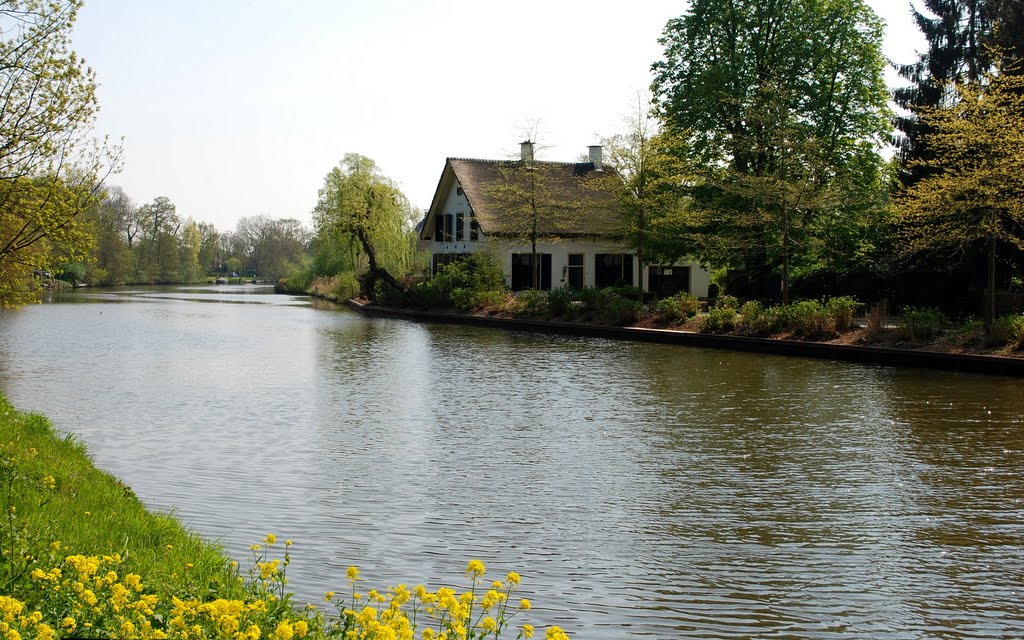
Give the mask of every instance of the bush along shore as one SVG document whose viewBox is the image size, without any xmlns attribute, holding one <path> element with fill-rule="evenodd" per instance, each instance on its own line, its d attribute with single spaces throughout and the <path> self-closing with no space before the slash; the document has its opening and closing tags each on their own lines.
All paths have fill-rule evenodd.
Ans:
<svg viewBox="0 0 1024 640">
<path fill-rule="evenodd" d="M 643 303 L 636 287 L 623 286 L 598 289 L 535 291 L 510 292 L 506 287 L 501 269 L 485 256 L 475 255 L 445 266 L 428 282 L 408 282 L 402 291 L 379 285 L 372 298 L 357 301 L 369 312 L 373 307 L 531 321 L 655 329 L 700 334 L 794 342 L 869 347 L 892 350 L 1024 359 L 1024 315 L 1010 315 L 997 318 L 988 333 L 977 320 L 955 322 L 933 308 L 904 308 L 890 315 L 883 304 L 866 305 L 848 296 L 773 305 L 723 295 L 711 300 L 701 300 L 685 292 L 658 299 L 647 297 Z M 310 289 L 310 294 L 330 297 L 330 288 Z"/>
<path fill-rule="evenodd" d="M 533 637 L 535 628 L 525 622 L 532 604 L 516 595 L 521 577 L 512 571 L 499 580 L 484 579 L 486 569 L 479 559 L 468 562 L 463 592 L 447 586 L 432 591 L 423 586 L 364 590 L 358 567 L 350 567 L 345 576 L 339 576 L 340 592 L 327 592 L 321 605 L 297 606 L 287 588 L 287 569 L 294 548 L 290 540 L 279 541 L 273 533 L 251 547 L 251 556 L 243 569 L 220 549 L 185 529 L 172 515 L 149 513 L 128 487 L 94 467 L 83 446 L 72 437 L 59 435 L 45 417 L 17 411 L 0 395 L 0 498 L 4 512 L 0 531 L 0 640 L 51 640 L 64 637 L 157 640 L 256 640 L 337 639 L 440 640 Z M 560 640 L 568 637 L 560 627 L 545 628 L 545 640 Z"/>
</svg>

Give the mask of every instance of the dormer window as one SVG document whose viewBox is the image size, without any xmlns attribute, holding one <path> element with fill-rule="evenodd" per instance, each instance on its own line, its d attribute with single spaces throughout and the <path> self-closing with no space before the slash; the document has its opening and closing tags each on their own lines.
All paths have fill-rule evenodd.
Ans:
<svg viewBox="0 0 1024 640">
<path fill-rule="evenodd" d="M 462 187 L 461 186 L 457 186 L 456 188 L 456 192 L 458 196 L 462 196 L 464 195 L 464 191 Z"/>
</svg>

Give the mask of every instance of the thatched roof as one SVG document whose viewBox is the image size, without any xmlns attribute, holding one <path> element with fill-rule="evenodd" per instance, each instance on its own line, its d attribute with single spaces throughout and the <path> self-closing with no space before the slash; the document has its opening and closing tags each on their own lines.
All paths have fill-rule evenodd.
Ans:
<svg viewBox="0 0 1024 640">
<path fill-rule="evenodd" d="M 484 234 L 495 236 L 523 236 L 523 228 L 533 217 L 528 213 L 536 206 L 539 234 L 544 237 L 617 236 L 622 234 L 619 192 L 622 185 L 621 177 L 608 167 L 596 171 L 593 163 L 566 163 L 535 161 L 530 162 L 448 158 L 428 216 L 437 215 L 454 183 L 461 187 Z"/>
</svg>

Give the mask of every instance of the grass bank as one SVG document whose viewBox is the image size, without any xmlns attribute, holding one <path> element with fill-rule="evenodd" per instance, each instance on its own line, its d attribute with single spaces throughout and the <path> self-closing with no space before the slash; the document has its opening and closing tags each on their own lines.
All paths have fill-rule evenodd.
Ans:
<svg viewBox="0 0 1024 640">
<path fill-rule="evenodd" d="M 475 559 L 467 564 L 467 588 L 461 593 L 446 586 L 431 592 L 422 586 L 363 591 L 358 568 L 351 566 L 343 580 L 343 595 L 325 594 L 323 607 L 296 607 L 286 586 L 293 543 L 270 534 L 253 546 L 249 565 L 242 570 L 217 547 L 184 528 L 172 515 L 150 513 L 125 484 L 94 466 L 83 445 L 72 436 L 60 435 L 45 416 L 18 411 L 0 394 L 0 628 L 1 640 L 55 640 L 62 637 L 121 638 L 128 640 L 205 640 L 386 639 L 390 640 L 531 637 L 535 630 L 528 624 L 518 624 L 532 605 L 514 598 L 520 576 L 512 571 L 501 580 L 486 581 L 484 564 Z M 568 638 L 559 627 L 549 627 L 544 634 L 547 640 Z"/>
</svg>

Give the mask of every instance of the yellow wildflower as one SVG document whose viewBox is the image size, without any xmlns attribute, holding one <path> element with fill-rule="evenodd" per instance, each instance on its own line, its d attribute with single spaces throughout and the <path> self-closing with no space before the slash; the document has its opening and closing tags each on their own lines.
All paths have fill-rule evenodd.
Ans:
<svg viewBox="0 0 1024 640">
<path fill-rule="evenodd" d="M 61 623 L 61 627 L 65 632 L 69 632 L 74 631 L 77 625 L 75 618 L 68 616 L 63 619 Z"/>
<path fill-rule="evenodd" d="M 125 576 L 125 583 L 130 587 L 139 593 L 143 590 L 143 586 L 141 582 L 141 575 L 130 573 Z"/>
<path fill-rule="evenodd" d="M 466 575 L 475 578 L 482 576 L 485 572 L 485 566 L 480 560 L 474 559 L 467 564 Z"/>
<path fill-rule="evenodd" d="M 3 622 L 8 623 L 14 620 L 14 616 L 21 612 L 25 605 L 22 601 L 13 599 L 9 596 L 0 596 L 0 613 L 3 613 Z"/>
<path fill-rule="evenodd" d="M 92 590 L 87 589 L 82 592 L 82 599 L 87 605 L 91 607 L 95 607 L 98 601 L 97 598 Z"/>
<path fill-rule="evenodd" d="M 425 628 L 422 635 L 423 640 L 434 640 L 435 636 L 434 631 L 429 628 Z"/>
<path fill-rule="evenodd" d="M 568 636 L 561 628 L 556 626 L 552 626 L 547 629 L 545 636 L 545 640 L 569 640 Z"/>
<path fill-rule="evenodd" d="M 135 627 L 131 621 L 125 621 L 120 628 L 120 632 L 125 636 L 131 636 L 135 634 Z"/>
<path fill-rule="evenodd" d="M 349 566 L 346 572 L 346 578 L 351 582 L 356 582 L 359 578 L 359 571 L 358 567 L 354 566 Z"/>
<path fill-rule="evenodd" d="M 282 621 L 277 627 L 274 633 L 275 638 L 278 640 L 291 640 L 294 635 L 294 630 L 291 624 L 286 621 Z"/>
<path fill-rule="evenodd" d="M 285 544 L 286 547 L 289 547 L 293 545 L 293 541 L 290 539 L 286 539 Z"/>
<path fill-rule="evenodd" d="M 41 479 L 41 483 L 44 488 L 49 490 L 53 490 L 55 488 L 56 482 L 52 475 L 46 475 Z"/>
<path fill-rule="evenodd" d="M 253 544 L 255 545 L 250 545 L 250 549 L 254 552 L 258 552 L 262 549 L 261 545 Z"/>
<path fill-rule="evenodd" d="M 518 573 L 514 571 L 507 573 L 506 580 L 509 584 L 514 587 L 518 587 L 520 583 L 520 577 Z"/>
<path fill-rule="evenodd" d="M 261 635 L 261 631 L 258 626 L 253 624 L 248 627 L 246 631 L 246 635 L 249 640 L 259 640 Z"/>
<path fill-rule="evenodd" d="M 495 632 L 497 629 L 497 623 L 493 617 L 487 616 L 482 619 L 480 623 L 480 628 L 487 632 Z"/>
<path fill-rule="evenodd" d="M 7 631 L 5 635 L 5 640 L 21 640 L 21 636 L 19 632 L 12 628 Z"/>
<path fill-rule="evenodd" d="M 335 593 L 331 591 L 328 591 L 324 593 L 324 598 L 325 602 L 329 602 L 334 598 L 335 594 Z"/>
<path fill-rule="evenodd" d="M 528 640 L 533 637 L 534 631 L 534 627 L 529 624 L 523 624 L 523 636 Z"/>
<path fill-rule="evenodd" d="M 522 610 L 526 610 L 527 611 L 531 609 L 531 603 L 528 599 L 524 598 L 522 599 L 521 599 L 519 608 Z"/>
<path fill-rule="evenodd" d="M 307 635 L 308 631 L 308 623 L 304 620 L 298 620 L 294 625 L 295 633 L 299 638 L 303 638 Z"/>
<path fill-rule="evenodd" d="M 50 550 L 55 553 L 59 551 L 61 547 L 61 543 L 59 541 L 55 541 L 50 544 Z"/>
<path fill-rule="evenodd" d="M 271 533 L 268 533 L 264 540 L 268 545 L 274 545 L 276 542 L 276 538 L 275 534 Z"/>
</svg>

